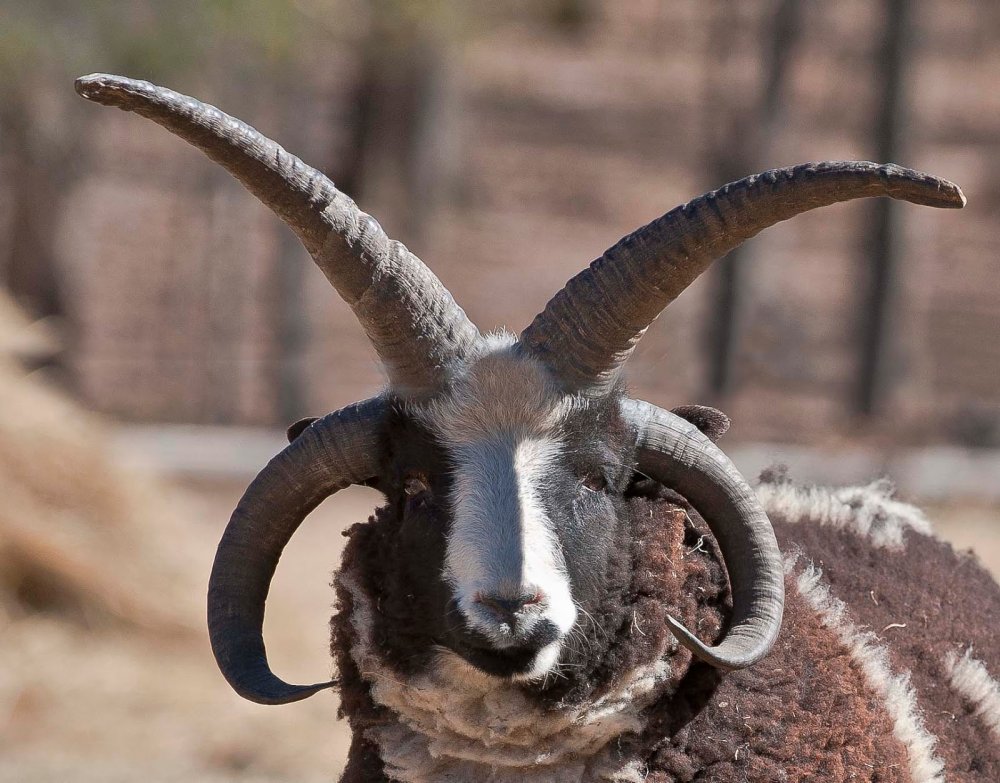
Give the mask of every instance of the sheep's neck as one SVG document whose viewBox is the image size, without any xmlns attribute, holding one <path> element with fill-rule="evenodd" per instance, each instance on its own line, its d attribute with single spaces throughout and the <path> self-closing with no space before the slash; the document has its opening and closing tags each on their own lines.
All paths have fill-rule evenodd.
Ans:
<svg viewBox="0 0 1000 783">
<path fill-rule="evenodd" d="M 375 641 L 376 609 L 369 560 L 356 554 L 354 536 L 337 581 L 343 613 L 334 625 L 351 627 L 334 636 L 345 644 L 337 651 L 346 676 L 365 690 L 368 707 L 358 714 L 350 707 L 353 728 L 378 747 L 388 778 L 401 781 L 481 780 L 523 782 L 643 781 L 643 733 L 652 707 L 671 697 L 690 666 L 690 656 L 665 629 L 664 614 L 672 613 L 710 638 L 720 632 L 725 620 L 725 578 L 704 523 L 670 500 L 637 497 L 630 502 L 628 514 L 633 555 L 626 589 L 610 597 L 615 609 L 603 613 L 615 623 L 595 635 L 581 664 L 576 684 L 561 702 L 484 675 L 444 649 L 409 674 L 389 664 Z"/>
<path fill-rule="evenodd" d="M 642 781 L 640 765 L 625 756 L 613 740 L 626 734 L 637 735 L 646 727 L 645 712 L 673 682 L 671 660 L 667 655 L 627 673 L 602 695 L 585 704 L 562 708 L 546 707 L 515 686 L 480 673 L 450 652 L 442 652 L 433 665 L 421 676 L 401 677 L 383 664 L 371 642 L 372 604 L 354 574 L 341 573 L 337 581 L 351 595 L 353 607 L 351 621 L 357 637 L 351 656 L 386 719 L 366 729 L 366 737 L 378 746 L 389 778 L 415 783 L 445 780 L 540 781 Z"/>
<path fill-rule="evenodd" d="M 595 666 L 596 686 L 570 706 L 556 705 L 518 687 L 482 674 L 444 649 L 420 672 L 405 676 L 386 663 L 373 642 L 374 602 L 355 563 L 338 574 L 338 588 L 349 597 L 350 663 L 366 686 L 375 707 L 356 727 L 378 747 L 388 777 L 400 781 L 468 780 L 562 782 L 643 780 L 642 754 L 634 741 L 643 733 L 651 705 L 673 694 L 691 659 L 663 629 L 659 616 L 668 611 L 711 633 L 720 629 L 723 618 L 717 609 L 723 590 L 708 589 L 722 576 L 707 544 L 697 545 L 703 522 L 695 529 L 683 510 L 669 503 L 636 500 L 632 510 L 636 541 L 640 541 L 621 626 Z"/>
</svg>

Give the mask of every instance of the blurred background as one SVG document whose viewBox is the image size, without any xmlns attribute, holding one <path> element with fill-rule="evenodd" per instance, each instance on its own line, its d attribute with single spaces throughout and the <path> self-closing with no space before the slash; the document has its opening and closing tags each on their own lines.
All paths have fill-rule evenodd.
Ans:
<svg viewBox="0 0 1000 783">
<path fill-rule="evenodd" d="M 203 593 L 216 541 L 245 484 L 281 444 L 284 425 L 372 394 L 382 377 L 358 325 L 287 229 L 222 171 L 163 130 L 137 117 L 87 104 L 73 93 L 73 77 L 98 70 L 146 78 L 202 98 L 249 122 L 324 172 L 429 264 L 481 328 L 523 328 L 562 284 L 621 236 L 691 197 L 752 172 L 808 160 L 854 158 L 899 162 L 959 182 L 970 201 L 964 211 L 941 212 L 879 199 L 826 208 L 771 229 L 712 268 L 654 323 L 629 366 L 632 393 L 667 407 L 692 402 L 721 406 L 735 421 L 723 444 L 748 476 L 782 461 L 796 480 L 846 484 L 891 475 L 903 496 L 928 508 L 940 532 L 1000 572 L 1000 5 L 992 0 L 633 0 L 470 0 L 207 0 L 203 2 L 2 0 L 0 21 L 0 781 L 330 780 L 341 766 L 347 737 L 331 695 L 283 708 L 257 707 L 232 696 L 215 670 L 203 628 Z M 273 665 L 292 680 L 313 681 L 328 670 L 329 573 L 339 559 L 339 529 L 366 516 L 379 497 L 358 488 L 324 505 L 292 542 L 275 581 L 266 628 Z"/>
</svg>

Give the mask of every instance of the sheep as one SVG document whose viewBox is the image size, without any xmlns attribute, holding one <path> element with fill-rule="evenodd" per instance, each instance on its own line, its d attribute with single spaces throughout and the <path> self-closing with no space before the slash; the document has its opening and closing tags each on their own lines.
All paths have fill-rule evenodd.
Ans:
<svg viewBox="0 0 1000 783">
<path fill-rule="evenodd" d="M 749 177 L 684 204 L 627 236 L 569 282 L 522 333 L 481 335 L 429 269 L 324 177 L 248 126 L 206 104 L 145 82 L 97 73 L 76 81 L 81 96 L 146 116 L 199 148 L 234 175 L 289 225 L 360 321 L 386 370 L 388 386 L 372 398 L 289 428 L 289 445 L 262 470 L 241 499 L 219 544 L 208 592 L 208 630 L 218 666 L 238 694 L 265 705 L 294 702 L 336 685 L 354 737 L 342 781 L 883 781 L 1000 780 L 1000 650 L 991 626 L 1000 615 L 1000 589 L 976 561 L 935 539 L 920 511 L 895 499 L 887 482 L 840 490 L 799 486 L 773 471 L 753 490 L 714 442 L 729 426 L 724 413 L 695 405 L 668 411 L 627 396 L 621 370 L 646 328 L 712 261 L 771 224 L 816 207 L 865 196 L 887 196 L 933 207 L 962 207 L 965 199 L 956 185 L 906 168 L 863 162 L 809 163 Z M 284 683 L 268 667 L 262 634 L 265 599 L 281 550 L 316 504 L 351 483 L 376 487 L 387 499 L 368 521 L 353 525 L 335 581 L 338 609 L 330 624 L 338 680 L 302 686 Z"/>
</svg>

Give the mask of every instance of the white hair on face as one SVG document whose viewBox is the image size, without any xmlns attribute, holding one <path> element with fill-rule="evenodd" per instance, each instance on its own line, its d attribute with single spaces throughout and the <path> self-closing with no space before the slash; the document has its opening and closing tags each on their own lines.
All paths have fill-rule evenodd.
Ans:
<svg viewBox="0 0 1000 783">
<path fill-rule="evenodd" d="M 906 669 L 893 673 L 888 651 L 875 633 L 863 630 L 851 621 L 846 604 L 832 595 L 829 586 L 822 581 L 822 570 L 809 563 L 793 581 L 797 590 L 817 613 L 823 625 L 835 633 L 861 669 L 868 684 L 882 699 L 893 724 L 893 734 L 906 748 L 909 761 L 908 766 L 913 783 L 944 783 L 944 762 L 933 753 L 937 739 L 926 729 L 910 679 L 910 672 Z M 792 574 L 798 559 L 797 554 L 785 557 L 785 574 Z"/>
<path fill-rule="evenodd" d="M 555 386 L 546 367 L 536 360 L 513 353 L 513 336 L 497 334 L 446 394 L 410 408 L 412 414 L 440 438 L 448 452 L 453 470 L 452 523 L 448 538 L 443 578 L 452 585 L 459 609 L 470 627 L 486 635 L 500 648 L 509 641 L 510 629 L 497 621 L 477 599 L 484 595 L 517 596 L 539 594 L 542 600 L 525 615 L 528 622 L 550 621 L 563 636 L 575 625 L 577 614 L 563 552 L 543 499 L 544 487 L 562 450 L 558 427 L 579 402 Z M 523 678 L 542 678 L 557 665 L 560 646 L 547 645 Z"/>
<path fill-rule="evenodd" d="M 952 651 L 945 656 L 945 669 L 951 686 L 972 709 L 974 713 L 996 740 L 1000 742 L 1000 683 L 991 676 L 984 663 L 972 656 L 971 646 L 961 657 Z"/>
<path fill-rule="evenodd" d="M 550 620 L 563 635 L 573 627 L 577 616 L 563 554 L 549 518 L 539 497 L 540 488 L 561 445 L 543 438 L 509 442 L 504 438 L 456 445 L 454 455 L 453 522 L 447 545 L 445 577 L 454 587 L 459 607 L 471 626 L 491 637 L 500 647 L 507 641 L 495 632 L 496 624 L 476 602 L 477 595 L 500 593 L 512 595 L 539 593 L 544 597 L 539 618 Z M 556 662 L 552 655 L 548 668 L 540 669 L 541 657 L 535 664 L 536 676 L 544 674 Z"/>
<path fill-rule="evenodd" d="M 925 535 L 932 535 L 931 525 L 920 509 L 893 499 L 894 487 L 890 481 L 881 478 L 867 485 L 839 488 L 801 486 L 788 482 L 760 484 L 756 489 L 757 496 L 766 512 L 792 523 L 801 521 L 851 530 L 859 535 L 868 537 L 875 547 L 897 550 L 903 549 L 904 533 L 910 530 Z"/>
<path fill-rule="evenodd" d="M 484 675 L 451 652 L 442 650 L 433 665 L 419 675 L 405 678 L 386 666 L 373 639 L 375 604 L 356 572 L 339 572 L 335 581 L 350 594 L 352 607 L 350 621 L 356 637 L 349 654 L 363 679 L 369 684 L 372 700 L 389 712 L 385 722 L 366 731 L 365 737 L 376 745 L 390 779 L 412 783 L 435 783 L 442 780 L 467 781 L 487 780 L 500 783 L 642 783 L 646 772 L 635 758 L 623 758 L 614 739 L 641 732 L 647 726 L 646 709 L 671 692 L 663 685 L 672 674 L 671 663 L 663 657 L 667 652 L 666 639 L 654 663 L 620 673 L 601 697 L 575 707 L 549 709 L 531 700 L 516 684 Z"/>
<path fill-rule="evenodd" d="M 447 392 L 422 403 L 410 403 L 408 410 L 448 444 L 469 442 L 503 433 L 518 434 L 527 437 L 545 437 L 581 402 L 577 398 L 564 394 L 541 362 L 514 352 L 515 336 L 505 333 L 490 336 L 476 357 Z"/>
</svg>

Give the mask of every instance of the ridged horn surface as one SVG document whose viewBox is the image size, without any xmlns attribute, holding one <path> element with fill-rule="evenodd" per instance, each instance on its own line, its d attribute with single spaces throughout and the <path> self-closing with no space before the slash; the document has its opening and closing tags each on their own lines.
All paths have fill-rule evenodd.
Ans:
<svg viewBox="0 0 1000 783">
<path fill-rule="evenodd" d="M 568 391 L 599 398 L 609 392 L 639 339 L 660 312 L 717 259 L 771 225 L 817 207 L 863 197 L 886 196 L 932 207 L 959 208 L 966 202 L 959 188 L 950 182 L 894 165 L 852 161 L 809 163 L 750 176 L 687 202 L 622 239 L 560 290 L 519 337 L 524 350 L 547 363 Z"/>
<path fill-rule="evenodd" d="M 212 648 L 221 671 L 235 691 L 251 701 L 264 704 L 281 704 L 301 700 L 336 683 L 328 682 L 305 686 L 288 684 L 273 674 L 268 664 L 262 633 L 266 596 L 282 550 L 305 517 L 325 498 L 351 484 L 363 483 L 377 474 L 378 432 L 384 409 L 382 399 L 375 398 L 346 407 L 315 421 L 265 467 L 247 489 L 234 512 L 220 541 L 210 578 L 208 594 L 208 625 Z"/>
<path fill-rule="evenodd" d="M 681 643 L 700 659 L 716 667 L 729 670 L 751 666 L 765 656 L 776 640 L 782 620 L 784 593 L 782 560 L 771 524 L 751 488 L 725 454 L 690 422 L 646 402 L 625 399 L 622 404 L 622 413 L 638 433 L 638 470 L 683 495 L 706 521 L 719 544 L 730 580 L 733 604 L 732 620 L 723 638 L 715 646 L 709 647 L 674 618 L 668 618 L 669 627 Z"/>
<path fill-rule="evenodd" d="M 401 243 L 389 239 L 376 220 L 360 210 L 350 198 L 338 190 L 330 180 L 245 123 L 208 104 L 148 82 L 105 74 L 94 74 L 76 79 L 76 92 L 91 101 L 131 111 L 152 120 L 199 149 L 234 175 L 245 187 L 290 226 L 343 299 L 350 305 L 382 360 L 394 392 L 401 397 L 425 398 L 446 384 L 481 338 L 478 331 L 434 274 Z"/>
</svg>

